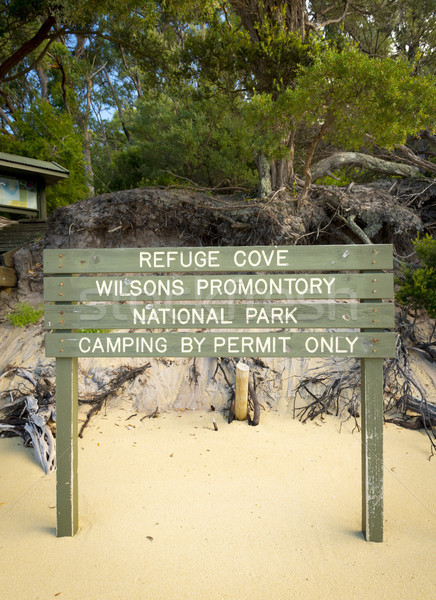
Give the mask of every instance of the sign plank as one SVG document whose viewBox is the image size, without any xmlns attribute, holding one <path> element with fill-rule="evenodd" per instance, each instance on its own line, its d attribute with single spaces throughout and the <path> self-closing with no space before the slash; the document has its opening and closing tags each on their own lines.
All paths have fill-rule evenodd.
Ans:
<svg viewBox="0 0 436 600">
<path fill-rule="evenodd" d="M 324 356 L 349 357 L 395 357 L 395 333 L 328 332 L 324 333 L 301 332 L 293 333 L 286 332 L 274 333 L 162 333 L 66 333 L 46 333 L 46 356 L 67 357 L 89 356 L 98 357 L 185 357 L 203 356 L 207 357 L 228 356 L 297 357 L 320 357 Z"/>
<path fill-rule="evenodd" d="M 278 328 L 392 328 L 394 324 L 394 303 L 375 303 L 360 304 L 356 302 L 321 302 L 303 303 L 273 302 L 275 303 L 237 304 L 233 303 L 207 304 L 170 304 L 160 303 L 126 304 L 68 305 L 58 304 L 45 307 L 45 328 L 59 330 L 92 328 L 124 329 L 139 328 L 170 329 L 174 328 L 191 329 L 206 328 L 210 329 L 257 328 L 269 329 Z"/>
<path fill-rule="evenodd" d="M 44 281 L 44 300 L 57 302 L 74 301 L 87 302 L 91 301 L 182 300 L 234 300 L 309 299 L 380 299 L 393 297 L 393 275 L 390 273 L 364 274 L 324 274 L 250 275 L 159 276 L 119 277 L 47 277 Z"/>
<path fill-rule="evenodd" d="M 392 268 L 392 246 L 388 244 L 375 245 L 290 246 L 237 247 L 151 248 L 117 248 L 44 250 L 44 273 L 50 274 L 69 273 L 152 273 L 203 272 L 298 271 L 383 270 Z"/>
</svg>

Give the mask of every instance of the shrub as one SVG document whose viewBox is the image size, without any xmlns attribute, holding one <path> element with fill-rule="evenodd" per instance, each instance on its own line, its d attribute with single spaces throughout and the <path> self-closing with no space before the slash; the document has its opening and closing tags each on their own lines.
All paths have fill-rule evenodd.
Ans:
<svg viewBox="0 0 436 600">
<path fill-rule="evenodd" d="M 15 311 L 7 314 L 7 320 L 14 326 L 20 327 L 24 327 L 30 324 L 33 324 L 39 321 L 43 315 L 44 310 L 41 304 L 36 308 L 25 302 L 24 303 L 18 304 Z"/>
<path fill-rule="evenodd" d="M 427 233 L 423 239 L 418 237 L 413 242 L 416 254 L 420 261 L 418 264 L 404 268 L 400 276 L 397 281 L 399 288 L 396 295 L 397 303 L 413 310 L 424 309 L 430 318 L 436 318 L 436 239 Z"/>
</svg>

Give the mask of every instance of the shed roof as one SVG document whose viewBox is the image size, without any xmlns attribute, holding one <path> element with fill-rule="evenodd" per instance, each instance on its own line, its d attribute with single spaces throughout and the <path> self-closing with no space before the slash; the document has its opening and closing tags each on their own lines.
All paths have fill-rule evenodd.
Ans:
<svg viewBox="0 0 436 600">
<path fill-rule="evenodd" d="M 0 152 L 0 174 L 16 176 L 25 175 L 30 175 L 42 177 L 48 185 L 56 183 L 60 180 L 66 178 L 70 174 L 68 170 L 54 162 L 50 162 L 32 158 Z"/>
</svg>

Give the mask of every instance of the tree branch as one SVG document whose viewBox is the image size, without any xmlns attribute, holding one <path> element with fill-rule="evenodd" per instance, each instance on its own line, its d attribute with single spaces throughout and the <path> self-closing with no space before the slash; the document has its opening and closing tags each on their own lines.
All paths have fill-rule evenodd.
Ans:
<svg viewBox="0 0 436 600">
<path fill-rule="evenodd" d="M 309 23 L 309 28 L 315 31 L 318 31 L 331 24 L 339 23 L 339 22 L 343 21 L 348 14 L 349 2 L 349 0 L 346 0 L 344 10 L 341 16 L 337 18 L 333 19 L 329 19 L 326 21 L 318 25 L 312 24 Z"/>
<path fill-rule="evenodd" d="M 19 48 L 0 65 L 0 81 L 5 79 L 6 75 L 24 59 L 28 55 L 41 45 L 48 37 L 51 28 L 55 25 L 56 21 L 54 16 L 50 15 L 44 22 L 36 34 Z"/>
<path fill-rule="evenodd" d="M 318 162 L 311 168 L 312 182 L 316 180 L 342 168 L 347 166 L 351 166 L 376 172 L 394 176 L 409 177 L 415 177 L 420 170 L 415 166 L 383 160 L 367 154 L 350 152 L 340 152 L 334 154 L 329 157 Z"/>
<path fill-rule="evenodd" d="M 48 42 L 44 48 L 38 56 L 32 63 L 29 67 L 24 70 L 17 73 L 8 77 L 0 77 L 0 82 L 8 83 L 17 79 L 25 75 L 34 69 L 38 64 L 47 52 L 53 42 L 57 39 L 58 35 L 48 38 Z"/>
</svg>

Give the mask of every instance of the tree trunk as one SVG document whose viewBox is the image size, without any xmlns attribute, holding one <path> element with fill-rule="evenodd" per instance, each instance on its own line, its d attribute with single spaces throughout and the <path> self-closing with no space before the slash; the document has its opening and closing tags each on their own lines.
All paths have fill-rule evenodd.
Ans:
<svg viewBox="0 0 436 600">
<path fill-rule="evenodd" d="M 323 137 L 326 130 L 328 126 L 328 122 L 327 117 L 318 133 L 315 137 L 314 137 L 307 153 L 304 168 L 304 175 L 305 181 L 303 191 L 300 199 L 297 204 L 297 208 L 300 208 L 306 199 L 312 182 L 314 180 L 312 171 L 311 166 L 316 149 L 319 143 Z"/>
<path fill-rule="evenodd" d="M 314 165 L 311 170 L 311 179 L 314 181 L 346 166 L 351 166 L 393 176 L 411 177 L 416 176 L 419 170 L 416 166 L 407 165 L 400 163 L 391 162 L 361 153 L 347 152 L 340 152 L 320 161 Z"/>
<path fill-rule="evenodd" d="M 263 22 L 265 17 L 271 22 L 284 22 L 287 29 L 291 32 L 298 33 L 304 37 L 308 19 L 307 17 L 306 2 L 303 0 L 277 0 L 273 1 L 267 0 L 230 0 L 230 4 L 241 20 L 242 25 L 248 33 L 253 43 L 259 42 L 259 32 L 258 25 Z"/>
<path fill-rule="evenodd" d="M 40 66 L 37 69 L 37 75 L 39 80 L 41 91 L 41 97 L 45 100 L 47 100 L 48 96 L 47 77 L 45 70 Z"/>
<path fill-rule="evenodd" d="M 258 196 L 261 198 L 266 198 L 272 191 L 272 183 L 270 167 L 270 163 L 265 155 L 259 152 L 255 160 L 257 167 L 259 180 L 258 189 Z"/>
<path fill-rule="evenodd" d="M 127 62 L 125 55 L 124 50 L 122 46 L 120 46 L 120 51 L 123 63 L 127 73 L 133 84 L 136 90 L 138 98 L 143 98 L 143 93 L 142 88 L 139 76 L 139 70 L 136 61 L 134 63 L 134 69 L 131 69 Z"/>
<path fill-rule="evenodd" d="M 91 142 L 89 128 L 89 118 L 91 107 L 92 76 L 89 73 L 86 77 L 86 107 L 83 125 L 84 143 L 85 173 L 87 186 L 91 196 L 94 196 L 95 192 L 93 181 L 94 177 L 91 159 Z"/>
<path fill-rule="evenodd" d="M 106 67 L 104 67 L 103 69 L 104 75 L 105 73 L 106 80 L 112 93 L 113 98 L 116 104 L 120 118 L 121 124 L 125 135 L 128 142 L 132 140 L 129 132 L 125 123 L 124 115 L 124 111 L 121 102 L 117 93 L 110 79 L 110 77 Z"/>
<path fill-rule="evenodd" d="M 9 118 L 7 114 L 5 113 L 1 107 L 0 108 L 0 118 L 2 122 L 2 126 L 5 127 L 5 125 L 9 126 L 9 127 L 15 136 L 18 136 L 18 132 L 13 123 Z"/>
</svg>

